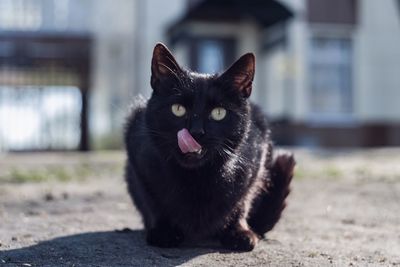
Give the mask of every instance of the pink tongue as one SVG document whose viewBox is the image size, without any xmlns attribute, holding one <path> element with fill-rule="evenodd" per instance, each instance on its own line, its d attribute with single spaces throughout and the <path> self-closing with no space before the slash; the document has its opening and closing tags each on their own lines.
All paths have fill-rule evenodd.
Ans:
<svg viewBox="0 0 400 267">
<path fill-rule="evenodd" d="M 200 150 L 201 149 L 201 145 L 196 142 L 196 141 L 189 132 L 186 128 L 184 128 L 177 133 L 177 134 L 179 149 L 180 147 L 181 152 L 185 154 L 189 152 L 196 152 Z"/>
</svg>

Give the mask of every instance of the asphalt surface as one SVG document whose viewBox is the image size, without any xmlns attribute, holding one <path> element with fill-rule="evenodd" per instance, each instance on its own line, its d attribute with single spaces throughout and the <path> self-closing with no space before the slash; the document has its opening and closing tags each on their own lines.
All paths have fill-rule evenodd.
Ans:
<svg viewBox="0 0 400 267">
<path fill-rule="evenodd" d="M 145 243 L 141 220 L 127 195 L 122 177 L 123 153 L 104 154 L 55 156 L 50 154 L 40 156 L 24 155 L 10 155 L 0 158 L 0 196 L 0 266 L 236 266 L 400 266 L 400 149 L 362 151 L 296 151 L 298 166 L 287 208 L 280 222 L 252 252 L 234 253 L 221 249 L 218 243 L 186 244 L 178 249 L 163 249 L 151 247 Z M 64 174 L 68 179 L 56 179 L 33 181 L 26 179 L 16 182 L 11 179 L 17 167 L 28 161 L 28 170 L 50 165 L 55 166 L 61 165 L 70 170 L 80 169 L 82 162 L 89 167 L 84 178 L 69 177 Z"/>
</svg>

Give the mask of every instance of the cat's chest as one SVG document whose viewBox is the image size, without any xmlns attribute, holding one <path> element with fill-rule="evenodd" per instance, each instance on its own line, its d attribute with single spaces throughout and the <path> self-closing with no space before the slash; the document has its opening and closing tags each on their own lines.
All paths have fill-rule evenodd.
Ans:
<svg viewBox="0 0 400 267">
<path fill-rule="evenodd" d="M 213 177 L 209 172 L 208 176 L 203 176 L 199 174 L 193 174 L 190 176 L 174 177 L 174 182 L 171 183 L 169 188 L 165 188 L 161 196 L 163 209 L 167 212 L 174 221 L 184 227 L 185 225 L 190 226 L 190 229 L 204 229 L 213 225 L 217 225 L 225 216 L 231 212 L 238 203 L 241 198 L 241 194 L 238 190 L 238 185 L 233 181 L 228 181 L 216 173 Z"/>
<path fill-rule="evenodd" d="M 161 159 L 157 154 L 149 153 L 146 157 L 145 164 L 137 165 L 143 169 L 143 179 L 147 189 L 159 205 L 163 206 L 167 209 L 172 208 L 174 210 L 185 213 L 193 209 L 200 210 L 205 209 L 205 213 L 212 208 L 221 209 L 229 208 L 233 203 L 238 201 L 245 194 L 247 177 L 247 173 L 244 172 L 244 168 L 238 166 L 238 163 L 231 165 L 235 165 L 239 168 L 234 168 L 226 164 L 218 168 L 214 165 L 205 167 L 200 169 L 194 169 L 190 170 L 181 168 Z"/>
<path fill-rule="evenodd" d="M 168 202 L 171 202 L 178 207 L 186 207 L 191 208 L 196 207 L 200 209 L 203 207 L 209 208 L 213 203 L 216 205 L 224 205 L 232 201 L 238 197 L 239 191 L 241 184 L 240 177 L 236 175 L 232 175 L 231 177 L 225 177 L 219 172 L 197 172 L 189 173 L 172 171 L 167 173 L 164 178 L 168 180 L 168 182 L 163 188 L 159 188 L 162 192 L 161 196 Z"/>
</svg>

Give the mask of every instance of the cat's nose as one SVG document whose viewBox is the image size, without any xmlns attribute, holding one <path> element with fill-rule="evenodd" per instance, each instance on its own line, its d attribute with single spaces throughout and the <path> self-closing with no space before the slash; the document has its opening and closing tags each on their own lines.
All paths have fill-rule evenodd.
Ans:
<svg viewBox="0 0 400 267">
<path fill-rule="evenodd" d="M 193 137 L 198 138 L 204 135 L 205 133 L 202 121 L 200 120 L 194 120 L 192 123 L 191 127 L 190 127 L 189 131 Z"/>
<path fill-rule="evenodd" d="M 205 133 L 204 129 L 202 128 L 197 128 L 199 129 L 195 128 L 197 129 L 191 129 L 190 132 L 192 135 L 192 136 L 196 137 L 200 137 L 204 135 Z"/>
</svg>

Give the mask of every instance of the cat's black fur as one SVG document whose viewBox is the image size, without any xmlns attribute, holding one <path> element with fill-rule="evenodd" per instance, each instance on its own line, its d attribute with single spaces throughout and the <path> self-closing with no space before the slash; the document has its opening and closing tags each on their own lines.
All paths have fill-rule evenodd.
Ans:
<svg viewBox="0 0 400 267">
<path fill-rule="evenodd" d="M 292 154 L 284 153 L 273 156 L 273 150 L 265 117 L 257 106 L 250 103 L 248 99 L 251 93 L 255 62 L 253 54 L 246 54 L 222 75 L 208 75 L 193 73 L 181 68 L 166 47 L 157 43 L 153 55 L 151 84 L 154 92 L 148 102 L 137 103 L 127 120 L 125 138 L 127 152 L 126 177 L 129 192 L 143 218 L 149 244 L 162 247 L 178 246 L 185 239 L 192 239 L 212 237 L 219 239 L 224 247 L 236 250 L 252 250 L 259 239 L 276 224 L 285 205 L 285 199 L 289 192 L 289 185 L 293 175 L 294 161 Z M 178 147 L 177 132 L 185 127 L 203 148 L 203 152 L 199 155 L 195 153 L 182 154 Z M 227 110 L 227 116 L 221 121 L 215 121 L 210 118 L 211 109 L 221 106 Z M 186 107 L 188 113 L 182 117 L 176 117 L 171 111 L 171 105 L 178 103 Z"/>
</svg>

